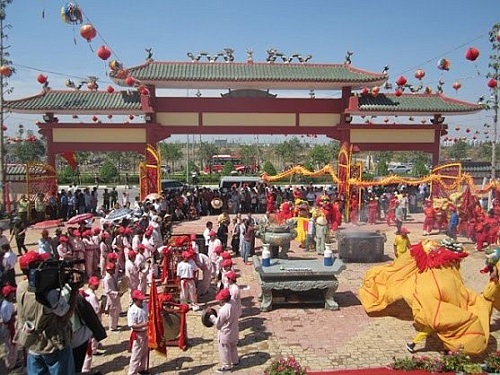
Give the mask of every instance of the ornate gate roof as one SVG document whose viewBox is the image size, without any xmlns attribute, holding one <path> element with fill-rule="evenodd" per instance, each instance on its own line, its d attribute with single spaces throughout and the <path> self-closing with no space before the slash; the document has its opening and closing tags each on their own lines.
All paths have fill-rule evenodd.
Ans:
<svg viewBox="0 0 500 375">
<path fill-rule="evenodd" d="M 298 89 L 337 90 L 347 87 L 357 89 L 367 86 L 378 86 L 384 84 L 388 76 L 384 73 L 373 73 L 356 68 L 349 64 L 278 63 L 190 62 L 164 62 L 148 61 L 144 64 L 127 69 L 130 76 L 144 84 L 154 85 L 158 88 L 169 88 L 218 89 L 222 88 L 233 89 L 277 89 L 294 90 Z M 111 71 L 110 76 L 118 85 L 127 86 L 119 71 Z"/>
</svg>

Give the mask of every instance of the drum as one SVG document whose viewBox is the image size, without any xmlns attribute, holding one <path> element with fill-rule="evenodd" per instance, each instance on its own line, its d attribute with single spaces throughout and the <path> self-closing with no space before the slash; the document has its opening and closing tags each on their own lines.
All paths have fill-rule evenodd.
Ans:
<svg viewBox="0 0 500 375">
<path fill-rule="evenodd" d="M 212 327 L 213 325 L 213 324 L 210 320 L 210 316 L 213 315 L 217 317 L 217 313 L 215 309 L 211 308 L 208 308 L 203 311 L 201 316 L 202 324 L 206 327 Z"/>
</svg>

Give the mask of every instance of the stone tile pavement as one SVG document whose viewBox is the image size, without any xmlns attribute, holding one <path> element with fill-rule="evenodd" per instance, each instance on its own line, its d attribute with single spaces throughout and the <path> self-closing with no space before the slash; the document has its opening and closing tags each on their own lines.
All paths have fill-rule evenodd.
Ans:
<svg viewBox="0 0 500 375">
<path fill-rule="evenodd" d="M 260 312 L 257 296 L 259 289 L 252 266 L 243 264 L 241 258 L 236 258 L 236 267 L 240 275 L 238 280 L 244 306 L 240 326 L 239 352 L 241 357 L 240 366 L 232 372 L 238 374 L 262 374 L 273 358 L 282 355 L 294 355 L 301 364 L 314 371 L 350 368 L 380 367 L 391 363 L 393 357 L 403 357 L 407 355 L 405 345 L 414 335 L 411 312 L 404 302 L 397 303 L 389 307 L 387 316 L 378 315 L 367 316 L 356 296 L 364 273 L 375 264 L 348 263 L 345 270 L 339 276 L 339 288 L 335 297 L 341 308 L 337 311 L 328 311 L 319 306 L 290 305 L 276 308 L 269 312 Z M 200 317 L 201 313 L 190 311 L 187 320 L 189 349 L 185 352 L 176 347 L 169 347 L 166 358 L 152 351 L 150 357 L 150 370 L 152 374 L 213 374 L 219 366 L 215 329 L 203 327 Z M 126 317 L 121 317 L 119 323 L 124 328 L 119 333 L 110 332 L 102 344 L 107 354 L 94 357 L 94 368 L 106 374 L 125 374 L 129 362 L 128 344 L 129 332 L 126 326 Z M 464 282 L 472 289 L 480 292 L 488 277 L 479 273 L 484 263 L 484 254 L 476 252 L 470 243 L 465 245 L 472 253 L 462 264 Z M 395 227 L 381 223 L 374 226 L 360 225 L 359 230 L 379 230 L 386 234 L 385 253 L 388 259 L 393 257 L 392 243 L 394 238 Z M 175 227 L 174 233 L 202 233 L 207 220 L 215 221 L 215 217 L 204 217 L 197 221 L 181 223 Z M 409 236 L 412 243 L 423 239 L 421 229 L 423 216 L 414 213 L 405 224 L 411 232 Z M 494 310 L 492 317 L 492 331 L 489 350 L 496 350 L 497 341 L 500 337 L 500 314 Z M 443 347 L 435 337 L 430 337 L 425 348 L 418 353 L 429 355 L 435 355 Z M 316 257 L 311 253 L 304 253 L 294 240 L 291 256 Z M 39 236 L 39 231 L 30 230 L 27 242 L 33 248 Z M 123 298 L 123 307 L 126 312 L 128 299 Z M 431 237 L 439 240 L 444 236 L 436 234 Z M 257 239 L 257 254 L 261 243 Z M 212 299 L 214 290 L 207 299 Z"/>
</svg>

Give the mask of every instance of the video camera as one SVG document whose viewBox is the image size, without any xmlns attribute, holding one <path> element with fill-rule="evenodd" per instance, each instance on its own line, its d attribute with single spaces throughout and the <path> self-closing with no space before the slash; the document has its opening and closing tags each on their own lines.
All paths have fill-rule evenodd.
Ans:
<svg viewBox="0 0 500 375">
<path fill-rule="evenodd" d="M 30 268 L 28 276 L 29 290 L 37 294 L 44 294 L 53 289 L 62 289 L 65 284 L 69 284 L 72 288 L 82 286 L 84 273 L 75 267 L 78 265 L 84 263 L 84 260 L 74 259 L 76 260 L 48 260 L 34 264 L 33 268 Z"/>
</svg>

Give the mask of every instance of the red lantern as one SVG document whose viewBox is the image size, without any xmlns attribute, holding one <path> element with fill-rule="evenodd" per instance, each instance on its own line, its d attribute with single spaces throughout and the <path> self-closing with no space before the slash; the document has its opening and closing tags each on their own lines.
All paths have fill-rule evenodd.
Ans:
<svg viewBox="0 0 500 375">
<path fill-rule="evenodd" d="M 500 41 L 500 29 L 497 34 L 497 37 L 496 38 L 499 43 Z"/>
<path fill-rule="evenodd" d="M 475 136 L 473 136 L 472 139 L 475 140 L 478 138 Z"/>
<path fill-rule="evenodd" d="M 396 95 L 394 96 L 400 97 L 403 93 L 403 91 L 399 88 L 397 89 L 396 89 L 394 93 Z"/>
<path fill-rule="evenodd" d="M 129 119 L 132 120 L 136 117 L 135 116 L 131 114 L 130 116 L 129 114 Z"/>
<path fill-rule="evenodd" d="M 96 52 L 97 56 L 103 60 L 107 60 L 111 55 L 112 53 L 110 49 L 107 46 L 103 45 L 102 46 L 98 48 Z"/>
<path fill-rule="evenodd" d="M 376 86 L 372 88 L 371 92 L 374 97 L 375 97 L 379 94 L 380 88 L 377 86 Z"/>
<path fill-rule="evenodd" d="M 114 88 L 111 86 L 107 86 L 106 90 L 108 93 L 112 93 L 114 92 Z"/>
<path fill-rule="evenodd" d="M 42 74 L 40 74 L 37 76 L 37 80 L 40 84 L 44 84 L 48 81 L 47 80 L 48 77 Z"/>
<path fill-rule="evenodd" d="M 113 115 L 109 114 L 107 116 L 108 119 L 112 119 Z"/>
<path fill-rule="evenodd" d="M 6 131 L 8 129 L 7 126 L 3 125 L 2 127 L 3 131 Z"/>
<path fill-rule="evenodd" d="M 470 133 L 471 130 L 468 128 L 466 129 L 466 133 Z"/>
<path fill-rule="evenodd" d="M 95 114 L 92 118 L 93 123 L 94 122 L 97 122 L 98 120 L 98 118 Z"/>
<path fill-rule="evenodd" d="M 497 87 L 497 80 L 496 80 L 492 78 L 492 79 L 489 80 L 487 84 L 489 88 L 493 89 Z"/>
<path fill-rule="evenodd" d="M 461 130 L 459 129 L 461 128 L 457 126 L 455 129 L 457 131 Z"/>
<path fill-rule="evenodd" d="M 364 87 L 362 91 L 362 95 L 366 95 L 365 96 L 369 94 L 369 89 L 366 87 Z"/>
<path fill-rule="evenodd" d="M 399 86 L 404 86 L 407 82 L 407 81 L 406 77 L 402 76 L 401 76 L 396 80 L 396 84 Z"/>
<path fill-rule="evenodd" d="M 134 86 L 135 82 L 135 79 L 131 76 L 130 76 L 125 79 L 125 83 L 129 86 Z"/>
<path fill-rule="evenodd" d="M 415 72 L 414 76 L 419 80 L 421 80 L 425 75 L 425 71 L 423 69 L 419 69 Z"/>
<path fill-rule="evenodd" d="M 467 49 L 465 54 L 465 58 L 470 61 L 474 61 L 478 58 L 480 53 L 479 50 L 473 47 L 471 47 Z"/>
<path fill-rule="evenodd" d="M 0 73 L 1 75 L 6 77 L 10 77 L 12 73 L 12 69 L 8 66 L 7 65 L 4 65 L 0 66 Z"/>
<path fill-rule="evenodd" d="M 461 83 L 459 81 L 455 81 L 452 86 L 457 92 L 461 87 Z"/>
<path fill-rule="evenodd" d="M 95 28 L 90 24 L 85 24 L 80 27 L 80 35 L 89 42 L 97 36 L 97 32 Z"/>
</svg>

